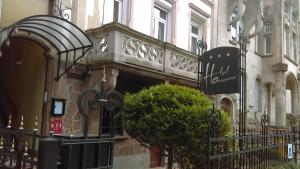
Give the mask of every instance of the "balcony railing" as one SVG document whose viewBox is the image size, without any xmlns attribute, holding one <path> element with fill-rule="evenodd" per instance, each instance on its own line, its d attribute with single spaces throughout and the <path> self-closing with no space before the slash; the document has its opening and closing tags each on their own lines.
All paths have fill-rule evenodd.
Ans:
<svg viewBox="0 0 300 169">
<path fill-rule="evenodd" d="M 153 70 L 157 71 L 157 72 L 189 79 L 194 80 L 197 78 L 197 55 L 185 50 L 179 48 L 171 44 L 164 42 L 131 29 L 129 27 L 116 23 L 111 23 L 99 28 L 87 30 L 87 32 L 94 44 L 94 49 L 89 54 L 88 61 L 90 63 L 102 61 L 110 61 L 116 63 L 130 65 L 141 68 Z"/>
</svg>

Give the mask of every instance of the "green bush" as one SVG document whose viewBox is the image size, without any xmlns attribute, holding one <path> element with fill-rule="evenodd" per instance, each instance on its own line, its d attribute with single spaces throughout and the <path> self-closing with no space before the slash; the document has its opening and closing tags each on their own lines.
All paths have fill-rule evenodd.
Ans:
<svg viewBox="0 0 300 169">
<path fill-rule="evenodd" d="M 168 160 L 171 163 L 174 161 L 178 163 L 184 169 L 204 167 L 206 163 L 207 154 L 208 128 L 207 120 L 208 118 L 208 112 L 212 107 L 212 103 L 210 99 L 197 90 L 186 87 L 173 85 L 160 85 L 151 87 L 134 94 L 126 94 L 124 99 L 125 103 L 124 122 L 125 128 L 130 135 L 141 143 L 146 146 L 159 146 L 163 152 L 167 152 Z M 226 113 L 221 112 L 220 136 L 223 136 L 229 132 L 231 128 L 231 123 Z M 169 169 L 172 164 L 168 164 Z"/>
</svg>

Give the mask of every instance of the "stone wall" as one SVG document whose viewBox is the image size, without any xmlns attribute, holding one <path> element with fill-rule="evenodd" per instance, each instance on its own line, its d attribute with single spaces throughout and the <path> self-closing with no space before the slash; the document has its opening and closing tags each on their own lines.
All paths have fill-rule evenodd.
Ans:
<svg viewBox="0 0 300 169">
<path fill-rule="evenodd" d="M 53 88 L 52 97 L 57 98 L 62 98 L 66 99 L 66 107 L 65 114 L 62 118 L 63 124 L 63 135 L 69 135 L 71 131 L 71 126 L 73 129 L 73 135 L 83 135 L 83 119 L 78 109 L 77 104 L 78 98 L 80 94 L 84 91 L 88 89 L 95 89 L 100 91 L 100 86 L 103 75 L 103 71 L 102 67 L 98 68 L 95 68 L 87 79 L 83 81 L 81 80 L 71 79 L 65 76 L 61 78 L 58 82 L 56 81 L 53 82 Z M 114 151 L 114 168 L 119 169 L 148 169 L 149 167 L 150 159 L 148 149 L 143 146 L 135 140 L 131 138 L 125 133 L 124 136 L 116 136 Z M 107 67 L 105 70 L 106 74 L 106 79 L 105 90 L 113 90 L 116 85 L 116 81 L 118 74 L 118 70 L 116 69 Z M 94 135 L 98 133 L 99 119 L 99 110 L 91 111 L 90 112 L 91 125 L 90 134 Z M 50 124 L 51 119 L 49 119 Z"/>
</svg>

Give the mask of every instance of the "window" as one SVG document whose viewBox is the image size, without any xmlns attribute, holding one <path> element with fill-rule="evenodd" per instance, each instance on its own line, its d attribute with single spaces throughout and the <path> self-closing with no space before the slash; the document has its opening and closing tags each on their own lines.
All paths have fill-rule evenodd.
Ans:
<svg viewBox="0 0 300 169">
<path fill-rule="evenodd" d="M 234 23 L 231 27 L 231 39 L 234 41 L 238 41 L 239 39 L 240 32 L 241 34 L 243 29 L 243 24 L 242 20 L 237 21 L 235 24 Z M 237 13 L 237 10 L 235 10 L 231 18 L 232 20 L 236 17 Z"/>
<path fill-rule="evenodd" d="M 259 90 L 261 90 L 260 81 L 259 79 L 256 79 L 255 83 L 254 98 L 257 98 L 254 100 L 253 111 L 255 112 L 259 112 L 260 110 L 261 95 L 261 91 Z"/>
<path fill-rule="evenodd" d="M 112 119 L 111 115 L 112 113 L 107 110 L 104 110 L 102 122 L 102 133 L 105 134 L 110 134 L 112 125 Z M 119 117 L 115 117 L 115 121 L 113 125 L 114 129 L 114 133 L 117 135 L 123 135 L 122 119 L 121 116 L 117 116 Z"/>
<path fill-rule="evenodd" d="M 269 34 L 265 35 L 264 34 L 265 48 L 265 54 L 271 54 L 271 35 Z"/>
<path fill-rule="evenodd" d="M 289 54 L 289 29 L 288 25 L 285 25 L 284 28 L 284 33 L 283 37 L 284 45 L 284 55 L 288 56 Z"/>
<path fill-rule="evenodd" d="M 271 44 L 272 40 L 271 42 L 272 30 L 272 22 L 265 22 L 264 25 L 264 54 L 270 54 L 272 53 Z"/>
<path fill-rule="evenodd" d="M 259 44 L 260 46 L 259 39 L 259 35 L 258 33 L 255 37 L 255 52 L 259 53 L 260 52 L 259 49 Z M 254 28 L 255 28 L 255 31 L 257 27 L 257 23 Z"/>
<path fill-rule="evenodd" d="M 154 37 L 162 41 L 166 41 L 167 22 L 168 13 L 164 10 L 156 6 L 155 5 L 154 12 Z"/>
<path fill-rule="evenodd" d="M 197 41 L 202 39 L 203 37 L 204 39 L 203 35 L 203 31 L 204 23 L 202 22 L 203 23 L 199 22 L 197 23 L 194 21 L 192 21 L 191 26 L 191 52 L 196 54 L 198 53 L 197 42 Z"/>
<path fill-rule="evenodd" d="M 120 22 L 120 23 L 122 22 L 123 6 L 123 1 L 121 0 L 114 0 L 114 6 L 113 21 L 116 22 Z"/>
<path fill-rule="evenodd" d="M 292 45 L 293 59 L 296 63 L 297 60 L 297 40 L 296 36 L 297 38 L 296 33 L 293 33 L 292 41 Z"/>
<path fill-rule="evenodd" d="M 152 36 L 162 41 L 164 41 L 171 42 L 172 32 L 172 27 L 173 29 L 172 22 L 173 12 L 171 11 L 174 11 L 173 4 L 173 0 L 154 0 L 154 3 L 152 17 L 152 25 L 151 32 Z"/>
</svg>

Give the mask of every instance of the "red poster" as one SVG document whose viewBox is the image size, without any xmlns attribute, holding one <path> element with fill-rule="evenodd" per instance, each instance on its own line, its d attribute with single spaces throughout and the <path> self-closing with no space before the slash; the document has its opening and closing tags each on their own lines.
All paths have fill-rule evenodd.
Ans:
<svg viewBox="0 0 300 169">
<path fill-rule="evenodd" d="M 51 127 L 54 135 L 55 134 L 62 134 L 62 120 L 57 118 L 58 119 L 52 119 L 52 122 Z"/>
</svg>

